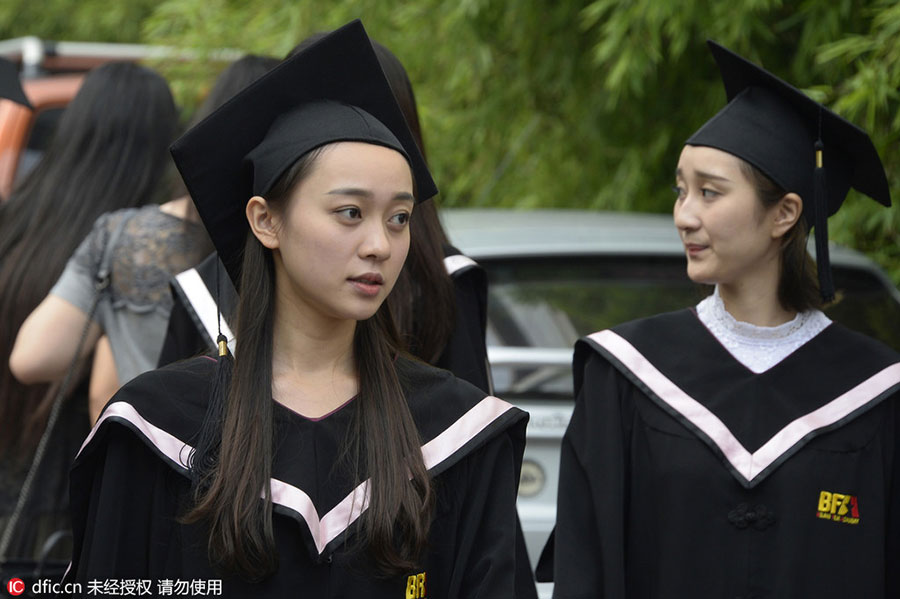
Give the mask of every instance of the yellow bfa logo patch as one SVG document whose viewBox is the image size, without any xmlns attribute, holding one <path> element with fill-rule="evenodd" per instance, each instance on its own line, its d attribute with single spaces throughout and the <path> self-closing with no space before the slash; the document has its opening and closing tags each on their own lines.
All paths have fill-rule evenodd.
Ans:
<svg viewBox="0 0 900 599">
<path fill-rule="evenodd" d="M 817 518 L 854 525 L 858 524 L 860 519 L 858 499 L 853 495 L 821 491 L 819 498 L 817 512 Z"/>
<path fill-rule="evenodd" d="M 426 572 L 421 572 L 421 573 L 409 576 L 408 578 L 405 596 L 405 599 L 427 599 L 426 594 Z"/>
</svg>

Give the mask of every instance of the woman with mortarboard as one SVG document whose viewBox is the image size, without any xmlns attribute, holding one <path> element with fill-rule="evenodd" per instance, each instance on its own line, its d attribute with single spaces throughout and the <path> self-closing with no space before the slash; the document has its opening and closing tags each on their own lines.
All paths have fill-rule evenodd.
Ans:
<svg viewBox="0 0 900 599">
<path fill-rule="evenodd" d="M 408 222 L 416 202 L 437 192 L 359 21 L 341 28 L 279 66 L 188 132 L 171 150 L 228 274 L 240 292 L 233 359 L 222 334 L 218 361 L 201 357 L 142 375 L 124 387 L 107 406 L 74 463 L 71 480 L 75 549 L 68 581 L 139 579 L 155 586 L 181 580 L 209 580 L 227 596 L 404 597 L 514 597 L 515 497 L 527 415 L 444 372 L 399 354 L 385 299 L 400 272 L 409 244 Z"/>
<path fill-rule="evenodd" d="M 487 277 L 483 268 L 450 244 L 439 218 L 437 207 L 433 200 L 418 205 L 415 219 L 410 220 L 410 248 L 406 263 L 388 300 L 402 340 L 411 354 L 424 361 L 449 371 L 489 393 L 492 389 L 485 342 L 487 313 Z M 219 326 L 216 309 L 222 310 L 221 328 L 231 337 L 229 324 L 236 301 L 236 292 L 226 279 L 217 282 L 217 271 L 223 268 L 214 253 L 197 266 L 179 274 L 171 280 L 174 304 L 158 364 L 162 366 L 215 349 Z M 372 39 L 376 55 L 423 157 L 426 153 L 412 84 L 403 65 L 390 49 Z M 318 33 L 307 37 L 290 52 L 289 57 L 321 39 L 324 34 Z"/>
<path fill-rule="evenodd" d="M 900 404 L 900 356 L 893 350 L 830 321 L 818 308 L 834 295 L 828 262 L 826 218 L 837 210 L 851 186 L 886 206 L 891 203 L 880 157 L 866 134 L 781 80 L 711 41 L 730 103 L 686 141 L 676 169 L 674 221 L 686 249 L 688 275 L 694 281 L 716 285 L 714 294 L 692 308 L 632 322 L 582 338 L 576 346 L 574 362 L 576 406 L 562 445 L 556 532 L 546 549 L 541 570 L 552 556 L 556 597 L 755 597 L 759 598 L 896 597 L 900 591 Z M 819 278 L 806 250 L 807 229 L 815 227 Z"/>
</svg>

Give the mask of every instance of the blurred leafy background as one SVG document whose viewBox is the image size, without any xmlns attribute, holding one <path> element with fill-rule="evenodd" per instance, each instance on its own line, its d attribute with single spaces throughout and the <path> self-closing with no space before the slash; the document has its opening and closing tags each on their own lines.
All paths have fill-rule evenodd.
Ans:
<svg viewBox="0 0 900 599">
<path fill-rule="evenodd" d="M 0 38 L 34 35 L 49 39 L 148 43 L 197 49 L 203 55 L 225 48 L 281 57 L 309 33 L 332 29 L 355 17 L 362 18 L 370 35 L 391 48 L 405 64 L 416 88 L 430 160 L 441 191 L 442 206 L 560 207 L 669 212 L 673 171 L 683 140 L 725 103 L 724 92 L 703 40 L 711 37 L 780 75 L 870 132 L 884 161 L 895 197 L 895 206 L 886 211 L 862 196 L 851 197 L 830 223 L 831 239 L 868 252 L 900 284 L 900 147 L 900 4 L 892 0 L 733 0 L 727 1 L 679 0 L 418 0 L 414 2 L 363 0 L 125 0 L 111 3 L 106 0 L 5 0 L 0 6 Z M 200 60 L 155 65 L 168 76 L 186 112 L 198 103 L 221 65 Z"/>
</svg>

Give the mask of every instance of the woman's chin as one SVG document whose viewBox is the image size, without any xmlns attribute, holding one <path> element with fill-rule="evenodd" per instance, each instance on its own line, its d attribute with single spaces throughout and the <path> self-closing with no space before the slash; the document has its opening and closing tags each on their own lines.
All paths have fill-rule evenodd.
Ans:
<svg viewBox="0 0 900 599">
<path fill-rule="evenodd" d="M 698 284 L 711 285 L 717 284 L 716 278 L 709 273 L 698 269 L 691 269 L 690 266 L 687 270 L 687 275 L 691 281 Z"/>
<path fill-rule="evenodd" d="M 374 301 L 366 305 L 352 307 L 347 309 L 344 314 L 347 319 L 359 321 L 367 320 L 375 315 L 382 304 L 383 300 L 379 301 Z"/>
</svg>

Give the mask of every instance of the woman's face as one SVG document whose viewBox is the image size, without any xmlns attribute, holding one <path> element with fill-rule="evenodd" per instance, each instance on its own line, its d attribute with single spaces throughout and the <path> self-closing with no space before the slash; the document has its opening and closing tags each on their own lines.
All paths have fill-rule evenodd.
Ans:
<svg viewBox="0 0 900 599">
<path fill-rule="evenodd" d="M 674 207 L 674 221 L 685 248 L 688 275 L 693 281 L 708 284 L 733 285 L 751 281 L 762 275 L 770 275 L 779 268 L 780 250 L 779 240 L 773 230 L 772 212 L 763 207 L 753 186 L 743 173 L 739 159 L 728 153 L 709 147 L 686 145 L 681 154 L 676 171 L 676 187 L 677 197 Z"/>
<path fill-rule="evenodd" d="M 406 258 L 409 246 L 409 220 L 414 204 L 411 170 L 406 160 L 398 151 L 381 146 L 356 142 L 340 142 L 326 146 L 315 160 L 309 173 L 292 189 L 283 213 L 275 226 L 277 241 L 275 254 L 277 294 L 301 308 L 307 308 L 327 318 L 363 320 L 373 316 L 394 285 Z"/>
</svg>

